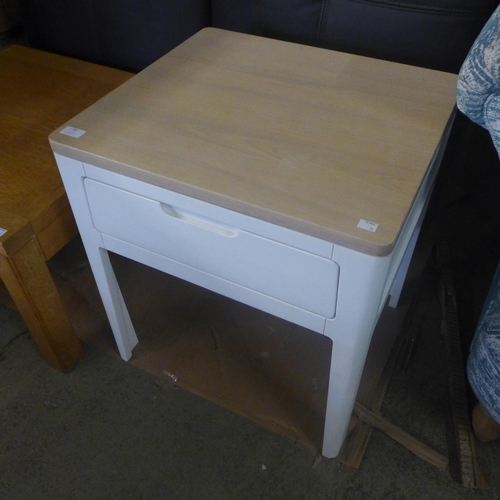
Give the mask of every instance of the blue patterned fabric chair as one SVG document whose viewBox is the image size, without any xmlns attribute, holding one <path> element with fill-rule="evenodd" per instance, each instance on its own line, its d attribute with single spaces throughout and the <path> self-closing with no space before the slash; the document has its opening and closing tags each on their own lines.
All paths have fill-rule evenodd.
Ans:
<svg viewBox="0 0 500 500">
<path fill-rule="evenodd" d="M 472 388 L 479 402 L 473 413 L 473 425 L 477 437 L 485 441 L 500 437 L 500 265 L 494 277 L 471 347 L 467 365 L 467 375 Z M 471 49 L 459 73 L 457 92 L 457 106 L 468 117 L 489 131 L 495 146 L 500 156 L 500 7 L 498 7 L 483 29 Z"/>
</svg>

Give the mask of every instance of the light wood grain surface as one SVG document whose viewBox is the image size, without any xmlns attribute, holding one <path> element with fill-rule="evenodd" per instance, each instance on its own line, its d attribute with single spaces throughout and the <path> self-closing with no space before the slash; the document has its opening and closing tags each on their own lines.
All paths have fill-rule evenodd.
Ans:
<svg viewBox="0 0 500 500">
<path fill-rule="evenodd" d="M 456 76 L 449 74 L 279 41 L 206 28 L 68 123 L 87 132 L 79 140 L 56 132 L 50 136 L 53 149 L 62 154 L 330 241 L 368 253 L 383 255 L 391 251 L 454 106 Z M 356 227 L 361 219 L 379 224 L 376 233 Z"/>
</svg>

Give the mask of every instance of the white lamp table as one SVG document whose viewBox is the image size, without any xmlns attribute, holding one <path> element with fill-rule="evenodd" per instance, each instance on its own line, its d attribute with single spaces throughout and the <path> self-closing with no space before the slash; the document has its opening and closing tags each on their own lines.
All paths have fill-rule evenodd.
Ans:
<svg viewBox="0 0 500 500">
<path fill-rule="evenodd" d="M 455 100 L 455 75 L 207 27 L 54 132 L 49 138 L 121 356 L 128 361 L 138 340 L 106 252 L 111 251 L 232 298 L 330 337 L 333 342 L 322 454 L 329 458 L 338 455 L 346 432 L 372 333 L 404 255 L 410 253 L 412 240 L 432 189 Z"/>
</svg>

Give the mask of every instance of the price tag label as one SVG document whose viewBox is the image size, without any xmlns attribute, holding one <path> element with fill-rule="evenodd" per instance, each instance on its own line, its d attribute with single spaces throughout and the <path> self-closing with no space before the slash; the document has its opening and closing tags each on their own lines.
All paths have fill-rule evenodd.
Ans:
<svg viewBox="0 0 500 500">
<path fill-rule="evenodd" d="M 377 228 L 378 228 L 378 224 L 373 222 L 361 219 L 358 223 L 357 226 L 358 228 L 371 232 L 376 232 Z"/>
<path fill-rule="evenodd" d="M 84 135 L 87 132 L 84 130 L 69 126 L 64 127 L 59 133 L 65 135 L 75 138 L 79 138 Z"/>
</svg>

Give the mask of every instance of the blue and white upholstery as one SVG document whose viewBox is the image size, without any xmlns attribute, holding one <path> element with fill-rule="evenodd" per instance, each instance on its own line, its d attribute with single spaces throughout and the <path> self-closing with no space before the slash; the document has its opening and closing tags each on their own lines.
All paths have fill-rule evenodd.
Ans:
<svg viewBox="0 0 500 500">
<path fill-rule="evenodd" d="M 498 7 L 489 20 L 473 45 L 459 73 L 457 92 L 457 106 L 468 117 L 489 131 L 495 146 L 500 156 L 500 7 Z M 472 344 L 467 366 L 467 375 L 472 388 L 479 401 L 491 416 L 500 424 L 500 266 L 499 266 L 492 283 Z"/>
<path fill-rule="evenodd" d="M 496 272 L 472 343 L 467 365 L 467 375 L 472 388 L 479 401 L 491 416 L 500 424 L 500 265 Z"/>
</svg>

